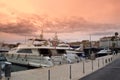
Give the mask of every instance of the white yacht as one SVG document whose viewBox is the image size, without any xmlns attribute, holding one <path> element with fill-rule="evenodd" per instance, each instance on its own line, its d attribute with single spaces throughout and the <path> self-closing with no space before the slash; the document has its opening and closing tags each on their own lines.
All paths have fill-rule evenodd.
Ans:
<svg viewBox="0 0 120 80">
<path fill-rule="evenodd" d="M 8 61 L 9 61 L 13 63 L 24 65 L 35 67 L 48 67 L 53 66 L 53 63 L 48 55 L 49 54 L 45 54 L 43 55 L 39 52 L 45 52 L 46 51 L 44 47 L 41 51 L 39 47 L 35 47 L 34 45 L 20 45 L 17 47 L 12 49 L 5 55 Z"/>
<path fill-rule="evenodd" d="M 55 48 L 60 49 L 64 49 L 66 52 L 67 53 L 63 56 L 66 56 L 68 62 L 71 63 L 75 63 L 80 61 L 80 58 L 77 54 L 81 52 L 75 50 L 72 48 L 67 44 L 59 44 L 58 47 Z"/>
<path fill-rule="evenodd" d="M 13 63 L 25 65 L 36 67 L 48 67 L 53 66 L 57 64 L 63 64 L 68 63 L 68 61 L 66 57 L 66 56 L 63 55 L 67 53 L 66 52 L 65 49 L 59 49 L 54 47 L 46 46 L 35 46 L 32 44 L 22 44 L 17 47 L 12 49 L 5 55 L 8 61 L 9 61 Z"/>
<path fill-rule="evenodd" d="M 72 50 L 66 50 L 67 55 L 66 53 L 68 59 L 72 62 L 70 63 L 75 63 L 81 61 L 81 58 L 76 54 L 79 54 L 79 52 Z"/>
<path fill-rule="evenodd" d="M 102 49 L 104 50 L 100 50 L 97 54 L 98 57 L 108 55 L 112 54 L 111 50 L 109 49 Z"/>
</svg>

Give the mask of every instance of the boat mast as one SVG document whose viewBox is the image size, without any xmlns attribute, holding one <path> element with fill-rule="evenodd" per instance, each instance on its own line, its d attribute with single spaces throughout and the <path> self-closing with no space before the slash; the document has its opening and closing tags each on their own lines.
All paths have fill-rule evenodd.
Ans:
<svg viewBox="0 0 120 80">
<path fill-rule="evenodd" d="M 90 35 L 90 49 L 89 54 L 90 56 L 92 52 L 92 48 L 91 37 L 91 33 Z"/>
<path fill-rule="evenodd" d="M 53 46 L 57 47 L 55 46 L 57 46 L 59 41 L 58 37 L 57 32 L 55 32 L 55 36 L 53 38 Z"/>
<path fill-rule="evenodd" d="M 43 39 L 43 30 L 42 28 L 41 32 L 40 36 L 39 36 L 42 41 Z"/>
</svg>

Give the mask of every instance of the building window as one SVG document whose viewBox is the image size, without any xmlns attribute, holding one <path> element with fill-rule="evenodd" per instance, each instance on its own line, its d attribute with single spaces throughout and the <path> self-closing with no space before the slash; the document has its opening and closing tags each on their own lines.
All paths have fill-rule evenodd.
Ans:
<svg viewBox="0 0 120 80">
<path fill-rule="evenodd" d="M 52 55 L 49 49 L 38 49 L 39 53 L 44 56 L 51 56 Z"/>
<path fill-rule="evenodd" d="M 65 50 L 59 49 L 57 51 L 58 54 L 65 54 L 67 52 Z"/>
<path fill-rule="evenodd" d="M 18 53 L 32 53 L 32 50 L 30 49 L 21 49 L 16 52 Z"/>
</svg>

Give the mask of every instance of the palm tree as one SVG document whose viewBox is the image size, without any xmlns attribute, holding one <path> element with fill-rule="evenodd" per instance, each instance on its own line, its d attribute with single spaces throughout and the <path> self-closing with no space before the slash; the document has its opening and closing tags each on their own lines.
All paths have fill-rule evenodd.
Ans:
<svg viewBox="0 0 120 80">
<path fill-rule="evenodd" d="M 115 32 L 115 37 L 118 37 L 119 33 L 118 35 L 118 32 Z"/>
<path fill-rule="evenodd" d="M 112 36 L 111 38 L 112 44 L 112 48 L 115 48 L 115 44 L 116 45 L 114 41 L 115 41 L 115 36 Z"/>
<path fill-rule="evenodd" d="M 118 47 L 118 34 L 119 36 L 118 32 L 115 32 L 115 35 L 111 37 L 112 45 L 112 50 L 117 52 L 116 48 L 114 47 Z"/>
<path fill-rule="evenodd" d="M 119 36 L 118 32 L 115 32 L 115 35 L 116 47 L 118 47 L 118 34 Z"/>
</svg>

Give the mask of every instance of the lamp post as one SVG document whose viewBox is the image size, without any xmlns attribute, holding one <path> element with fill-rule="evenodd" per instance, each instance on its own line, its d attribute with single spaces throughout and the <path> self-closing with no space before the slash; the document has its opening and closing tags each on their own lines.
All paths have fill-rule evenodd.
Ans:
<svg viewBox="0 0 120 80">
<path fill-rule="evenodd" d="M 119 36 L 118 32 L 115 32 L 115 36 L 116 46 L 115 51 L 117 54 L 118 50 L 118 34 Z"/>
</svg>

